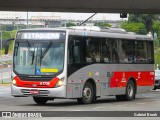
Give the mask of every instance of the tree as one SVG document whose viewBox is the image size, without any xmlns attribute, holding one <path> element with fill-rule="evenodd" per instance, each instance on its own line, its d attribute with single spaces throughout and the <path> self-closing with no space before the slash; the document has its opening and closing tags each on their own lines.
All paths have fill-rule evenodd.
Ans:
<svg viewBox="0 0 160 120">
<path fill-rule="evenodd" d="M 134 32 L 138 34 L 146 34 L 147 32 L 144 24 L 142 23 L 133 23 L 123 22 L 121 25 L 121 27 L 127 31 L 128 32 Z"/>
<path fill-rule="evenodd" d="M 104 28 L 111 27 L 113 25 L 103 22 L 102 22 L 95 23 L 95 26 L 98 26 Z"/>
<path fill-rule="evenodd" d="M 159 20 L 159 15 L 155 14 L 129 14 L 128 23 L 143 23 L 145 26 L 147 33 L 151 32 L 152 30 L 152 25 L 153 25 L 155 20 Z"/>
</svg>

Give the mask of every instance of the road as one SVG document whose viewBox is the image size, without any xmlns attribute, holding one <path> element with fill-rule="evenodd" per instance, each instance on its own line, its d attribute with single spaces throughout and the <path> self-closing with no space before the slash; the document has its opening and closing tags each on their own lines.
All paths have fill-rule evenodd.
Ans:
<svg viewBox="0 0 160 120">
<path fill-rule="evenodd" d="M 8 54 L 6 55 L 2 55 L 2 57 L 0 57 L 0 61 L 7 61 L 12 60 L 12 54 Z"/>
<path fill-rule="evenodd" d="M 105 97 L 98 99 L 96 103 L 92 104 L 81 105 L 76 102 L 78 101 L 71 99 L 57 99 L 53 101 L 48 101 L 46 105 L 39 105 L 35 104 L 31 97 L 15 98 L 11 96 L 10 90 L 10 86 L 0 86 L 0 111 L 160 111 L 160 90 L 152 91 L 151 91 L 147 93 L 138 94 L 136 97 L 136 99 L 132 101 L 122 101 L 120 102 L 115 99 L 115 97 Z M 98 120 L 99 120 L 98 117 L 93 119 Z M 63 119 L 69 119 L 69 117 L 67 117 Z M 116 119 L 112 117 L 113 120 Z M 147 120 L 152 120 L 151 118 Z M 77 119 L 82 119 L 80 118 L 76 118 Z M 46 119 L 50 119 L 52 118 L 48 118 Z M 75 119 L 75 118 L 71 118 L 71 119 Z M 38 119 L 36 118 L 35 118 L 33 119 Z"/>
<path fill-rule="evenodd" d="M 3 68 L 5 69 L 0 69 L 0 85 L 2 82 L 3 80 L 3 83 L 7 83 L 11 82 L 11 68 Z"/>
</svg>

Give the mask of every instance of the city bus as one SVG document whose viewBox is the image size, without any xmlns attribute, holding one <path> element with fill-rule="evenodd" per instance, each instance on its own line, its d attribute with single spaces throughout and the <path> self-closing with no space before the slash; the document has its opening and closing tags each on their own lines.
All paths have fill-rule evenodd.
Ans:
<svg viewBox="0 0 160 120">
<path fill-rule="evenodd" d="M 135 99 L 137 93 L 145 92 L 153 88 L 154 84 L 154 57 L 153 38 L 148 35 L 138 35 L 134 33 L 129 33 L 121 29 L 111 28 L 94 30 L 70 28 L 42 28 L 40 29 L 31 29 L 19 30 L 14 41 L 13 63 L 11 93 L 15 97 L 25 97 L 30 96 L 38 104 L 45 104 L 49 100 L 53 100 L 57 98 L 77 99 L 78 103 L 87 104 L 95 102 L 97 98 L 104 96 L 115 96 L 117 100 L 125 100 L 129 101 Z"/>
</svg>

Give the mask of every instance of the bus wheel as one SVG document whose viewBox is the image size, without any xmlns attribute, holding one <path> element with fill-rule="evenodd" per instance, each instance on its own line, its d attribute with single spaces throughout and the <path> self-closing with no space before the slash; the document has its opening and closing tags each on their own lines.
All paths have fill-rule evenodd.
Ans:
<svg viewBox="0 0 160 120">
<path fill-rule="evenodd" d="M 48 98 L 42 97 L 33 97 L 33 99 L 37 104 L 41 104 L 41 105 L 45 104 L 48 100 Z"/>
<path fill-rule="evenodd" d="M 129 80 L 126 87 L 126 94 L 124 95 L 116 95 L 116 99 L 119 101 L 121 101 L 125 100 L 130 101 L 134 99 L 135 99 L 136 90 L 135 85 L 133 82 L 134 81 Z"/>
<path fill-rule="evenodd" d="M 83 104 L 87 104 L 92 103 L 93 99 L 93 85 L 92 87 L 91 83 L 87 82 L 88 83 L 85 83 L 82 93 L 82 98 L 78 98 L 77 101 L 78 103 Z"/>
<path fill-rule="evenodd" d="M 132 80 L 129 80 L 128 84 L 127 82 L 126 91 L 126 95 L 125 96 L 127 101 L 133 100 L 135 98 L 136 90 L 135 85 Z"/>
</svg>

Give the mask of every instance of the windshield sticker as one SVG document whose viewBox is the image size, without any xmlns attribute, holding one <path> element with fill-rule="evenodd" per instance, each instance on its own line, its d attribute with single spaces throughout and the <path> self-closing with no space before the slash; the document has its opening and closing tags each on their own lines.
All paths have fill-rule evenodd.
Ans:
<svg viewBox="0 0 160 120">
<path fill-rule="evenodd" d="M 40 69 L 38 67 L 36 70 L 36 74 L 39 74 L 37 75 L 41 74 Z"/>
<path fill-rule="evenodd" d="M 58 71 L 58 69 L 56 68 L 41 68 L 41 72 L 45 73 L 46 72 L 52 72 L 57 73 Z"/>
</svg>

